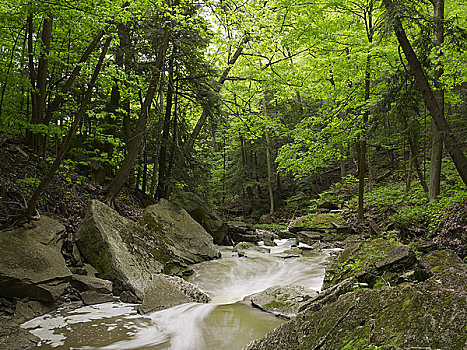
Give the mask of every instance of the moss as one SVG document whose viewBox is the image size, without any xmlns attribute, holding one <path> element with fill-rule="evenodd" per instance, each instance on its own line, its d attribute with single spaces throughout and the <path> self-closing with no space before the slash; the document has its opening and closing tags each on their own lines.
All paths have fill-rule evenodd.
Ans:
<svg viewBox="0 0 467 350">
<path fill-rule="evenodd" d="M 340 225 L 344 223 L 344 219 L 341 213 L 320 213 L 318 214 L 312 214 L 308 215 L 306 219 L 300 224 L 305 228 L 307 228 L 311 230 L 316 229 L 331 229 L 335 226 L 330 222 L 336 223 L 334 224 Z"/>
<path fill-rule="evenodd" d="M 275 300 L 272 301 L 264 305 L 264 308 L 268 310 L 274 310 L 274 309 L 278 310 L 283 309 L 287 307 L 287 305 L 283 303 L 281 303 Z"/>
</svg>

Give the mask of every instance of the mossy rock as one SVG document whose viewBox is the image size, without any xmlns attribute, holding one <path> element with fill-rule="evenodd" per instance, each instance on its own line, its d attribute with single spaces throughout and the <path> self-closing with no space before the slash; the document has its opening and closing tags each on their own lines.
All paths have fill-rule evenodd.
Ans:
<svg viewBox="0 0 467 350">
<path fill-rule="evenodd" d="M 384 347 L 388 348 L 424 348 L 450 350 L 455 349 L 464 349 L 467 338 L 467 294 L 449 289 L 428 290 L 422 284 L 412 285 L 407 284 L 396 288 L 364 289 L 342 295 L 337 301 L 326 305 L 317 311 L 300 313 L 297 317 L 275 329 L 263 338 L 252 342 L 244 349 L 248 350 L 317 349 L 325 350 L 348 349 L 354 350 Z"/>
<path fill-rule="evenodd" d="M 395 285 L 404 281 L 403 276 L 406 272 L 417 268 L 417 261 L 414 253 L 406 246 L 401 246 L 394 242 L 390 242 L 383 239 L 376 239 L 369 242 L 360 242 L 349 244 L 331 264 L 327 269 L 324 284 L 324 289 L 332 286 L 352 277 L 356 278 L 358 282 L 365 283 L 371 287 L 390 286 Z M 420 276 L 420 273 L 415 276 Z"/>
</svg>

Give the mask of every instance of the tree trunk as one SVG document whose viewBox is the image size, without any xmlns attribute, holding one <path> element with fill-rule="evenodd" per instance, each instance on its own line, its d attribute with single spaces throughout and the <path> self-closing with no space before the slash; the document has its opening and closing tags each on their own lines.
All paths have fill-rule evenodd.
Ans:
<svg viewBox="0 0 467 350">
<path fill-rule="evenodd" d="M 169 24 L 165 29 L 163 38 L 161 42 L 149 85 L 133 137 L 130 141 L 128 147 L 128 151 L 123 163 L 115 177 L 107 188 L 107 197 L 112 204 L 123 185 L 127 179 L 136 159 L 141 143 L 143 136 L 146 131 L 148 117 L 150 108 L 154 95 L 159 83 L 162 69 L 164 64 L 166 51 L 168 47 L 171 31 L 171 27 Z"/>
<path fill-rule="evenodd" d="M 429 200 L 431 201 L 435 200 L 440 193 L 440 183 L 443 147 L 443 142 L 433 121 L 432 128 L 433 132 L 432 141 L 429 185 Z M 440 49 L 444 42 L 444 0 L 432 0 L 434 8 L 434 41 L 437 51 L 436 55 L 440 58 L 442 54 Z M 437 90 L 435 93 L 442 114 L 444 115 L 444 91 L 440 85 L 439 81 L 443 73 L 443 67 L 440 62 L 435 68 L 435 83 L 437 83 Z"/>
<path fill-rule="evenodd" d="M 26 212 L 28 219 L 30 218 L 35 211 L 36 205 L 40 195 L 50 182 L 65 156 L 70 146 L 72 138 L 76 132 L 86 111 L 91 95 L 104 60 L 112 38 L 110 35 L 106 41 L 102 50 L 102 52 L 98 62 L 95 68 L 82 102 L 80 108 L 77 113 L 70 129 L 64 140 L 61 148 L 54 162 L 49 170 L 33 193 L 27 204 Z"/>
<path fill-rule="evenodd" d="M 44 122 L 46 107 L 46 92 L 48 73 L 48 57 L 50 50 L 50 45 L 52 34 L 52 29 L 53 19 L 50 14 L 49 17 L 44 19 L 42 34 L 42 38 L 43 50 L 39 60 L 36 86 L 38 90 L 37 103 L 37 124 L 40 124 Z M 35 138 L 34 147 L 36 153 L 41 155 L 45 154 L 46 135 L 42 134 L 38 134 Z"/>
<path fill-rule="evenodd" d="M 270 145 L 270 138 L 269 133 L 267 125 L 265 128 L 266 150 L 267 173 L 267 184 L 269 196 L 270 204 L 270 210 L 269 214 L 272 216 L 274 215 L 275 207 L 274 199 L 274 195 L 272 187 L 272 177 L 273 179 L 272 170 L 271 160 Z M 264 95 L 262 99 L 263 105 L 263 112 L 266 119 L 267 117 L 267 107 L 265 98 Z"/>
<path fill-rule="evenodd" d="M 416 82 L 419 89 L 434 121 L 437 129 L 464 183 L 467 185 L 467 159 L 462 150 L 461 144 L 454 137 L 439 105 L 431 88 L 423 70 L 421 64 L 412 47 L 408 39 L 399 17 L 395 15 L 393 24 L 396 37 L 403 50 Z M 388 11 L 393 14 L 395 13 L 394 6 L 392 0 L 382 0 Z"/>
<path fill-rule="evenodd" d="M 166 198 L 166 195 L 168 183 L 168 161 L 167 157 L 170 132 L 170 123 L 172 112 L 174 87 L 173 76 L 173 57 L 169 60 L 168 69 L 168 83 L 166 103 L 166 108 L 163 127 L 163 131 L 160 150 L 159 155 L 159 170 L 158 183 L 155 196 L 158 199 L 162 198 Z"/>
</svg>

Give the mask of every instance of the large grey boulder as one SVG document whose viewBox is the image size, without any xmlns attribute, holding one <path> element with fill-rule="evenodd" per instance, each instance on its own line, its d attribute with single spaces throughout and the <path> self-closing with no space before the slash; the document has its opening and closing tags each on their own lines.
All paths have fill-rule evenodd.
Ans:
<svg viewBox="0 0 467 350">
<path fill-rule="evenodd" d="M 29 229 L 23 228 L 0 231 L 0 296 L 8 298 L 21 298 L 28 297 L 33 300 L 50 303 L 56 302 L 66 289 L 71 279 L 71 274 L 60 251 L 60 246 L 59 242 L 61 234 L 65 232 L 64 226 L 56 220 L 43 215 L 39 220 L 34 222 L 33 227 Z"/>
<path fill-rule="evenodd" d="M 205 260 L 214 259 L 219 257 L 219 253 L 213 243 L 213 239 L 200 224 L 193 219 L 183 208 L 162 198 L 157 204 L 149 206 L 145 209 L 144 216 L 148 231 L 153 236 L 162 238 L 167 246 L 175 256 L 179 257 L 187 263 L 197 263 Z"/>
<path fill-rule="evenodd" d="M 197 286 L 178 277 L 168 276 L 160 274 L 152 276 L 152 283 L 149 284 L 145 290 L 145 296 L 142 305 L 139 306 L 138 310 L 141 314 L 168 308 L 177 305 L 189 302 L 197 302 L 206 303 L 209 301 L 209 297 L 199 290 Z"/>
<path fill-rule="evenodd" d="M 159 235 L 147 230 L 143 226 L 122 217 L 117 212 L 106 205 L 96 200 L 92 200 L 86 207 L 84 220 L 78 228 L 76 244 L 82 254 L 99 272 L 99 277 L 113 281 L 113 292 L 118 295 L 123 291 L 128 290 L 132 292 L 140 299 L 144 299 L 144 292 L 151 280 L 152 276 L 164 272 L 175 272 L 183 268 L 183 264 L 173 254 Z"/>
<path fill-rule="evenodd" d="M 222 244 L 228 229 L 227 225 L 219 216 L 215 211 L 212 205 L 199 196 L 191 192 L 178 192 L 173 199 L 173 202 L 179 205 L 188 212 L 190 216 L 200 224 L 213 238 L 215 244 Z"/>
</svg>

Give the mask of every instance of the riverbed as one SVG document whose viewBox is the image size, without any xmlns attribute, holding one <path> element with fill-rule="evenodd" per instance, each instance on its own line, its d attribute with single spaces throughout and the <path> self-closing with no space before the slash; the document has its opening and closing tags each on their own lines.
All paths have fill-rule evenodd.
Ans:
<svg viewBox="0 0 467 350">
<path fill-rule="evenodd" d="M 87 306 L 75 303 L 66 305 L 49 314 L 38 317 L 21 325 L 42 339 L 39 348 L 44 349 L 143 349 L 197 350 L 228 350 L 241 349 L 252 340 L 259 338 L 285 321 L 282 319 L 254 308 L 250 305 L 249 296 L 275 285 L 297 284 L 315 291 L 319 291 L 323 281 L 325 265 L 330 255 L 326 252 L 305 250 L 303 255 L 297 256 L 285 253 L 295 242 L 291 240 L 276 240 L 277 247 L 261 247 L 260 251 L 253 249 L 244 251 L 245 256 L 240 257 L 228 247 L 221 247 L 222 258 L 193 265 L 194 274 L 188 280 L 196 284 L 211 297 L 210 304 L 187 303 L 163 310 L 143 315 L 136 313 L 137 305 L 116 302 Z"/>
</svg>

